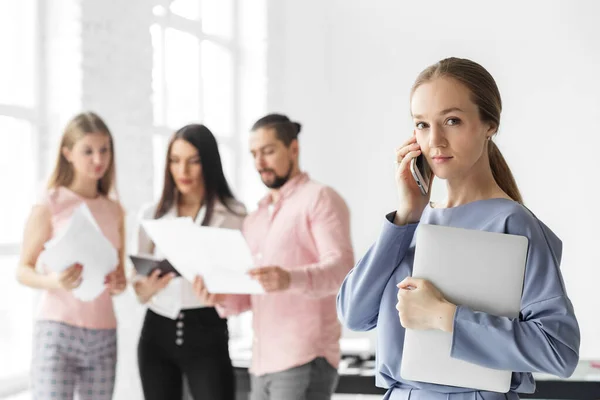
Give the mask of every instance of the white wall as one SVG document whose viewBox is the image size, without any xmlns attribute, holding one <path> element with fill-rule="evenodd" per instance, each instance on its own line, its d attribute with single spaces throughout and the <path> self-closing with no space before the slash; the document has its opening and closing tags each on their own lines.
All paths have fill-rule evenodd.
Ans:
<svg viewBox="0 0 600 400">
<path fill-rule="evenodd" d="M 562 271 L 582 329 L 581 357 L 585 358 L 600 357 L 600 299 L 594 295 L 600 276 L 597 248 L 599 238 L 600 211 L 595 200 L 600 141 L 597 124 L 600 117 L 600 27 L 594 19 L 600 12 L 600 3 L 593 1 L 566 1 L 493 2 L 457 1 L 402 2 L 393 0 L 324 0 L 280 1 L 271 10 L 269 19 L 276 41 L 271 41 L 269 65 L 269 109 L 287 113 L 304 124 L 301 145 L 303 167 L 314 177 L 338 189 L 351 207 L 353 238 L 357 257 L 361 256 L 378 235 L 384 213 L 395 207 L 396 199 L 393 177 L 393 151 L 412 131 L 408 105 L 408 94 L 414 78 L 425 67 L 444 57 L 455 56 L 471 58 L 485 66 L 496 79 L 503 97 L 504 109 L 498 142 L 518 181 L 527 205 L 564 240 Z M 439 184 L 434 190 L 434 198 L 443 197 L 445 187 Z"/>
</svg>

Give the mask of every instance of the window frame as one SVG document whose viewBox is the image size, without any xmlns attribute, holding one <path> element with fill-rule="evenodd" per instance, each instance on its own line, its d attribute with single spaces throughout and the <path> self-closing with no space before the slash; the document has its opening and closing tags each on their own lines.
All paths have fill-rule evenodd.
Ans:
<svg viewBox="0 0 600 400">
<path fill-rule="evenodd" d="M 40 157 L 42 153 L 40 145 L 41 128 L 43 124 L 40 117 L 43 111 L 41 100 L 44 96 L 45 73 L 41 61 L 44 57 L 42 34 L 45 30 L 45 20 L 46 6 L 43 0 L 31 0 L 34 12 L 32 25 L 34 30 L 32 48 L 33 75 L 34 85 L 33 102 L 31 106 L 24 106 L 4 103 L 0 103 L 0 116 L 13 118 L 31 124 L 31 137 L 33 148 L 33 155 L 32 159 L 34 172 L 33 182 L 28 182 L 33 188 L 42 176 Z M 30 370 L 24 372 L 0 377 L 0 398 L 16 395 L 28 391 Z M 21 240 L 16 241 L 0 242 L 0 257 L 10 256 L 19 258 L 21 246 Z M 33 310 L 25 309 L 24 312 L 29 312 L 33 314 Z M 31 293 L 32 298 L 36 297 L 35 293 Z"/>
<path fill-rule="evenodd" d="M 159 87 L 163 93 L 153 93 L 153 98 L 158 95 L 162 98 L 160 111 L 162 124 L 155 124 L 153 116 L 153 128 L 152 135 L 168 140 L 176 128 L 168 126 L 166 119 L 168 104 L 167 87 L 165 67 L 166 63 L 165 52 L 165 31 L 170 28 L 193 35 L 198 41 L 199 45 L 197 50 L 199 55 L 200 65 L 198 72 L 199 78 L 199 106 L 200 124 L 204 114 L 204 106 L 202 100 L 203 87 L 202 76 L 202 42 L 207 41 L 211 42 L 230 52 L 232 61 L 233 102 L 232 113 L 232 131 L 230 136 L 219 136 L 217 132 L 213 132 L 218 140 L 219 146 L 227 148 L 233 155 L 234 160 L 241 160 L 240 129 L 240 90 L 239 65 L 241 54 L 239 39 L 239 19 L 238 14 L 239 0 L 231 0 L 232 24 L 232 35 L 230 39 L 204 32 L 201 13 L 203 0 L 196 0 L 200 11 L 198 19 L 194 20 L 173 13 L 170 9 L 171 0 L 164 0 L 154 5 L 161 8 L 159 12 L 154 12 L 153 19 L 151 25 L 158 25 L 162 32 L 161 51 L 162 56 L 160 68 L 161 74 Z M 240 177 L 238 165 L 234 162 L 233 171 L 229 171 L 231 178 L 230 185 L 238 187 Z M 153 184 L 158 186 L 158 181 L 162 181 L 163 174 L 155 169 L 153 170 L 160 173 L 160 177 L 154 177 Z M 160 189 L 155 186 L 152 193 L 160 193 Z M 154 69 L 154 56 L 152 69 Z"/>
</svg>

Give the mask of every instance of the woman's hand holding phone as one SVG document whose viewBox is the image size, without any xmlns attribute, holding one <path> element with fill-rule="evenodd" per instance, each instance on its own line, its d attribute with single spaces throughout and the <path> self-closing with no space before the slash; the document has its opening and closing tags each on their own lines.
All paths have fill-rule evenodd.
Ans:
<svg viewBox="0 0 600 400">
<path fill-rule="evenodd" d="M 430 195 L 423 196 L 410 170 L 410 164 L 411 160 L 419 156 L 421 153 L 420 147 L 414 135 L 396 150 L 396 183 L 399 199 L 399 203 L 394 222 L 397 225 L 404 225 L 418 222 L 424 209 L 429 201 Z"/>
</svg>

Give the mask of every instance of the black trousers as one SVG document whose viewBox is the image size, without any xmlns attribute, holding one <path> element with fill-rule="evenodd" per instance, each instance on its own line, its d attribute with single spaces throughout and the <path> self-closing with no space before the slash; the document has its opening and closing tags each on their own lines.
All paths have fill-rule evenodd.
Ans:
<svg viewBox="0 0 600 400">
<path fill-rule="evenodd" d="M 214 308 L 200 308 L 181 311 L 177 320 L 172 320 L 159 315 L 150 310 L 146 314 L 138 346 L 138 364 L 145 400 L 178 400 L 182 398 L 183 376 L 187 378 L 189 388 L 194 400 L 235 400 L 235 377 L 228 349 L 228 333 L 226 320 L 220 318 Z"/>
</svg>

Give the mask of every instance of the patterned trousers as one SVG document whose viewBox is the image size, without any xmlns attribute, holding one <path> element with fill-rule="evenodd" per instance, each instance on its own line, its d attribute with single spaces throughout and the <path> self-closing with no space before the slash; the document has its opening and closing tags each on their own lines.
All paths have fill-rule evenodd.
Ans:
<svg viewBox="0 0 600 400">
<path fill-rule="evenodd" d="M 104 329 L 98 330 L 81 328 L 54 321 L 38 321 L 35 326 L 31 381 L 33 400 L 73 400 L 76 392 L 78 400 L 111 400 L 113 394 L 117 356 L 117 338 L 115 329 Z"/>
</svg>

